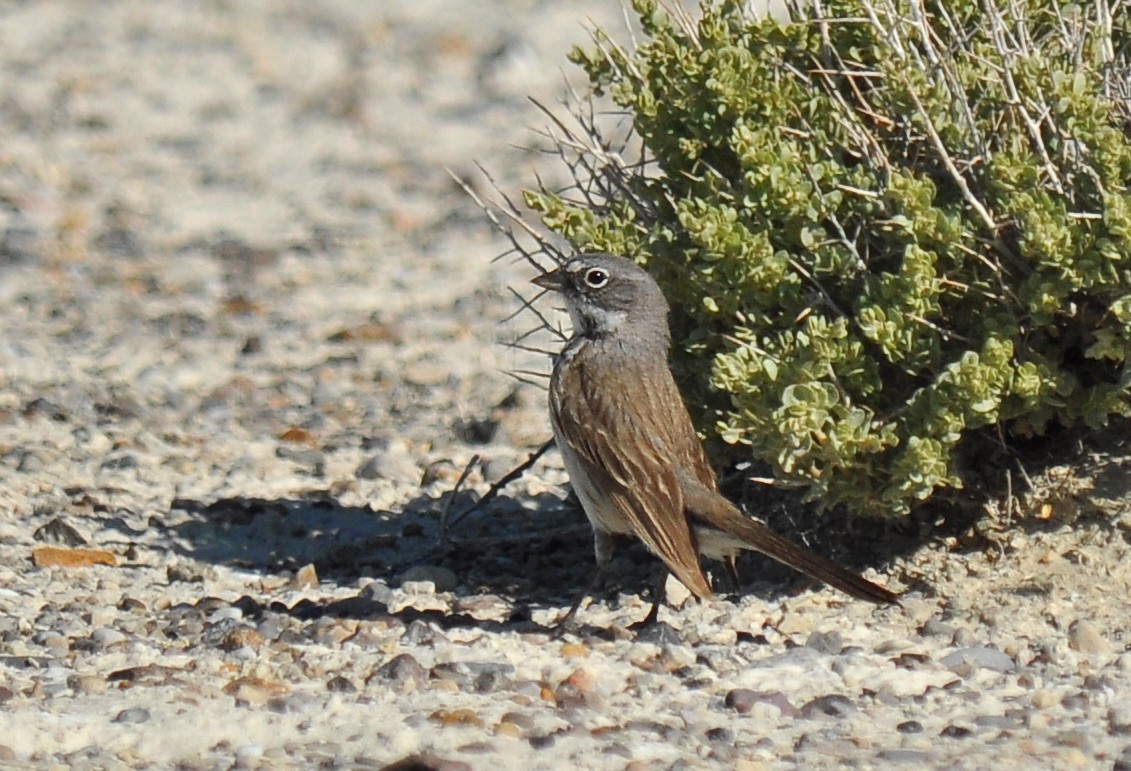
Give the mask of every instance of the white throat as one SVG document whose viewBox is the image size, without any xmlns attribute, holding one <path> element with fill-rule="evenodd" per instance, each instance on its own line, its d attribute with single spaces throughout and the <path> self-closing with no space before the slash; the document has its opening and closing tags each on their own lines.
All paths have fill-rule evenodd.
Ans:
<svg viewBox="0 0 1131 771">
<path fill-rule="evenodd" d="M 568 310 L 572 325 L 574 335 L 586 333 L 601 335 L 614 334 L 626 320 L 628 315 L 626 311 L 610 311 L 602 310 L 596 313 L 592 312 L 583 315 L 573 303 L 568 303 Z"/>
</svg>

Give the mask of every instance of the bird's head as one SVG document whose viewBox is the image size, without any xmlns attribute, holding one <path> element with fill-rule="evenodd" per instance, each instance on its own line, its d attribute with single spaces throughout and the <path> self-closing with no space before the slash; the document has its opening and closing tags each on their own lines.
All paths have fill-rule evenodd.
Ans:
<svg viewBox="0 0 1131 771">
<path fill-rule="evenodd" d="M 538 276 L 533 281 L 537 286 L 559 293 L 564 300 L 574 328 L 574 334 L 593 338 L 624 335 L 643 341 L 654 340 L 666 347 L 669 340 L 667 320 L 668 304 L 660 288 L 648 273 L 626 258 L 598 253 L 578 256 L 553 271 Z"/>
</svg>

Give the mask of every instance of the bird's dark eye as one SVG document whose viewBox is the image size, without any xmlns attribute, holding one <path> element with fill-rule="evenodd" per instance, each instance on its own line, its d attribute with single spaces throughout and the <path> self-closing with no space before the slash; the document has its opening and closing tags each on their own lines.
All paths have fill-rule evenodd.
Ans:
<svg viewBox="0 0 1131 771">
<path fill-rule="evenodd" d="M 595 289 L 599 289 L 605 286 L 609 280 L 609 275 L 606 270 L 599 268 L 591 268 L 584 274 L 584 280 L 588 287 Z"/>
</svg>

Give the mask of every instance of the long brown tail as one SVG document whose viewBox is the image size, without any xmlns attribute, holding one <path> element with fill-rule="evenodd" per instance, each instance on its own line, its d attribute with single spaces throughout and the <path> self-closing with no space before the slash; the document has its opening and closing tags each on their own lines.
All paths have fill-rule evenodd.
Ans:
<svg viewBox="0 0 1131 771">
<path fill-rule="evenodd" d="M 776 534 L 762 523 L 747 516 L 723 496 L 684 474 L 678 474 L 686 508 L 697 524 L 723 531 L 742 543 L 746 548 L 758 551 L 813 578 L 821 581 L 853 597 L 879 604 L 898 603 L 898 595 L 879 585 L 845 569 L 825 558 Z"/>
</svg>

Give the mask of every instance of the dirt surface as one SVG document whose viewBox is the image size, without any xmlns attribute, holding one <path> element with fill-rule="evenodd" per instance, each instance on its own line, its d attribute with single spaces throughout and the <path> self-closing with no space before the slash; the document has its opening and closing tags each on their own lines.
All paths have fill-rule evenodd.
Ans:
<svg viewBox="0 0 1131 771">
<path fill-rule="evenodd" d="M 546 359 L 497 345 L 523 329 L 512 292 L 533 274 L 529 266 L 491 259 L 507 247 L 448 172 L 485 184 L 474 163 L 483 163 L 510 195 L 539 176 L 551 185 L 568 177 L 533 129 L 546 123 L 527 95 L 555 105 L 573 74 L 564 56 L 589 19 L 622 30 L 621 8 L 598 2 L 216 2 L 43 0 L 0 4 L 0 507 L 0 765 L 23 768 L 379 768 L 411 756 L 432 768 L 817 768 L 849 766 L 1131 768 L 1131 569 L 1126 462 L 1118 436 L 1105 437 L 1105 450 L 1035 474 L 1038 491 L 995 509 L 976 532 L 831 553 L 906 594 L 902 608 L 874 608 L 750 562 L 746 592 L 696 605 L 672 587 L 659 625 L 636 631 L 653 562 L 632 548 L 618 556 L 609 589 L 581 611 L 579 628 L 557 640 L 548 633 L 593 566 L 588 526 L 569 501 L 560 459 L 552 452 L 483 510 L 459 520 L 468 504 L 549 438 L 542 392 L 506 372 L 546 366 Z M 478 455 L 460 493 L 452 495 L 461 471 Z"/>
</svg>

